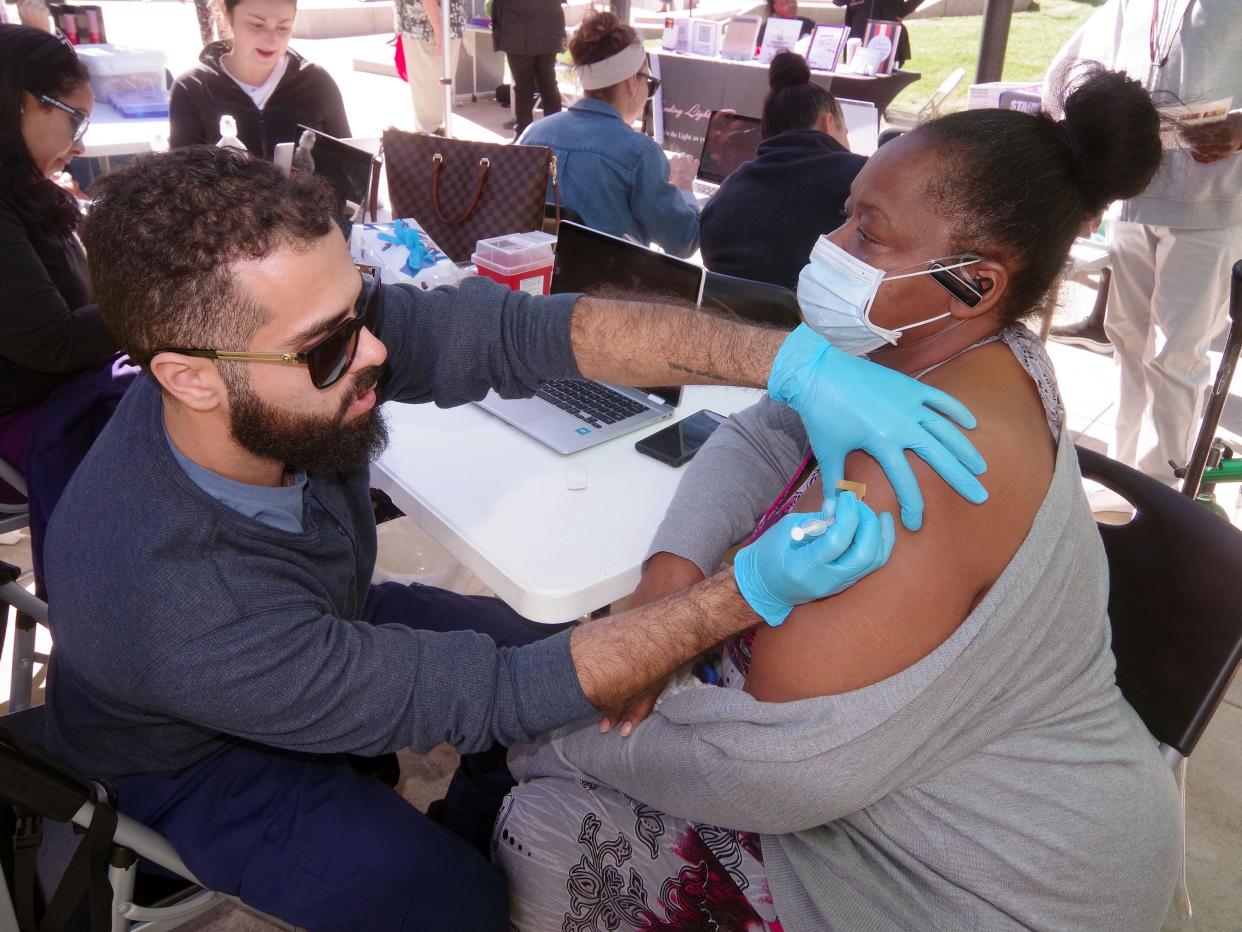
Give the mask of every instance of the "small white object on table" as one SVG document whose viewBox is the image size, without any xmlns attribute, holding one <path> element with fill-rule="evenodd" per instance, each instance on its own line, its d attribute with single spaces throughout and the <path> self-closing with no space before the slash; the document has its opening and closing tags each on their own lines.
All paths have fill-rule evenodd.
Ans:
<svg viewBox="0 0 1242 932">
<path fill-rule="evenodd" d="M 84 156 L 88 158 L 105 158 L 151 151 L 156 140 L 161 138 L 166 142 L 170 133 L 168 117 L 140 118 L 125 118 L 107 102 L 97 101 L 91 116 L 91 122 L 83 141 L 85 148 Z"/>
<path fill-rule="evenodd" d="M 389 403 L 385 408 L 390 430 L 390 446 L 372 468 L 372 484 L 388 493 L 396 505 L 522 616 L 539 623 L 565 623 L 632 593 L 640 578 L 642 560 L 686 467 L 675 469 L 634 451 L 634 442 L 674 422 L 669 419 L 571 456 L 562 456 L 472 404 L 446 410 L 428 404 Z M 756 402 L 763 393 L 756 389 L 686 386 L 675 420 L 707 408 L 727 416 Z"/>
</svg>

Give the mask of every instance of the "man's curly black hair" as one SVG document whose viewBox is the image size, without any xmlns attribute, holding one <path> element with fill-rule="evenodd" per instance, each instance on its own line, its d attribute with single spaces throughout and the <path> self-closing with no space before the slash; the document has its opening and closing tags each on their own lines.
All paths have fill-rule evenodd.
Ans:
<svg viewBox="0 0 1242 932">
<path fill-rule="evenodd" d="M 109 328 L 136 363 L 146 366 L 155 352 L 165 348 L 244 349 L 268 315 L 241 295 L 232 267 L 234 262 L 264 258 L 278 248 L 305 249 L 336 229 L 331 217 L 335 197 L 321 178 L 289 178 L 270 163 L 231 149 L 198 145 L 172 152 L 146 154 L 127 167 L 102 178 L 94 185 L 95 202 L 82 229 L 96 301 Z"/>
</svg>

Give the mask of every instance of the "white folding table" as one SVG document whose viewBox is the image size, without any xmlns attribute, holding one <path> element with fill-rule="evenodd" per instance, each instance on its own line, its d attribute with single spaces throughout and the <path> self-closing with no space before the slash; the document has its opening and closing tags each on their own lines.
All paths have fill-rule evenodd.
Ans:
<svg viewBox="0 0 1242 932">
<path fill-rule="evenodd" d="M 526 619 L 546 623 L 566 622 L 616 601 L 636 588 L 646 550 L 685 469 L 675 469 L 634 451 L 634 441 L 674 422 L 667 420 L 576 454 L 562 456 L 473 405 L 441 410 L 430 404 L 388 404 L 385 409 L 390 429 L 390 446 L 372 468 L 372 484 L 388 493 L 396 505 Z M 760 390 L 688 385 L 674 418 L 679 419 L 705 408 L 728 416 L 761 398 Z M 566 470 L 570 464 L 586 471 L 587 488 L 569 490 Z"/>
</svg>

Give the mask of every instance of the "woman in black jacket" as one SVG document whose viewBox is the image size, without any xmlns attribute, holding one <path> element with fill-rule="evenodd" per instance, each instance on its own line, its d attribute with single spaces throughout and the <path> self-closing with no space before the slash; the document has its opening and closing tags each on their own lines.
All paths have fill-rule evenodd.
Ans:
<svg viewBox="0 0 1242 932">
<path fill-rule="evenodd" d="M 763 106 L 762 141 L 754 158 L 729 175 L 701 212 L 700 244 L 704 265 L 712 271 L 794 288 L 818 237 L 839 227 L 844 219 L 844 205 L 853 181 L 867 159 L 849 152 L 842 113 L 832 94 L 810 82 L 810 71 L 802 56 L 786 51 L 774 57 L 769 70 L 771 88 Z"/>
<path fill-rule="evenodd" d="M 226 114 L 235 118 L 239 140 L 253 153 L 271 160 L 277 143 L 298 141 L 300 123 L 341 139 L 351 134 L 339 88 L 328 72 L 287 48 L 297 10 L 295 0 L 222 0 L 234 38 L 207 44 L 200 56 L 200 64 L 178 78 L 172 88 L 169 110 L 171 148 L 216 143 L 220 137 L 220 118 Z"/>
<path fill-rule="evenodd" d="M 555 72 L 556 56 L 565 47 L 565 22 L 561 0 L 494 0 L 493 33 L 494 48 L 506 54 L 514 82 L 515 139 L 533 120 L 533 102 L 536 85 L 542 100 L 542 108 L 545 116 L 562 111 L 562 103 Z"/>
<path fill-rule="evenodd" d="M 117 351 L 117 344 L 94 307 L 83 248 L 76 234 L 80 213 L 74 197 L 53 181 L 83 149 L 82 140 L 94 103 L 86 71 L 71 46 L 46 32 L 18 25 L 0 25 L 0 283 L 0 457 L 19 467 L 29 436 L 34 407 L 77 372 L 103 363 Z"/>
<path fill-rule="evenodd" d="M 68 163 L 85 150 L 82 141 L 95 103 L 86 72 L 70 43 L 46 32 L 24 26 L 0 25 L 0 457 L 26 479 L 24 497 L 0 481 L 0 503 L 26 503 L 35 578 L 43 594 L 41 552 L 44 529 L 64 488 L 137 372 L 117 357 L 117 343 L 94 304 L 85 253 L 76 233 L 81 213 L 74 197 L 57 183 Z"/>
</svg>

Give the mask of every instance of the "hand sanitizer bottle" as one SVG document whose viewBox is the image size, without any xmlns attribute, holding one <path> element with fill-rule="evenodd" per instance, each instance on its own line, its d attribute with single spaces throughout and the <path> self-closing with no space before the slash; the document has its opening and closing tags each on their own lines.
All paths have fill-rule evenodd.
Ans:
<svg viewBox="0 0 1242 932">
<path fill-rule="evenodd" d="M 234 148 L 245 152 L 247 148 L 237 135 L 237 126 L 234 116 L 225 114 L 221 116 L 219 124 L 220 138 L 217 143 L 218 147 Z"/>
<path fill-rule="evenodd" d="M 312 151 L 317 137 L 312 130 L 304 130 L 292 158 L 290 176 L 295 177 L 301 174 L 309 176 L 315 173 L 315 164 Z"/>
</svg>

